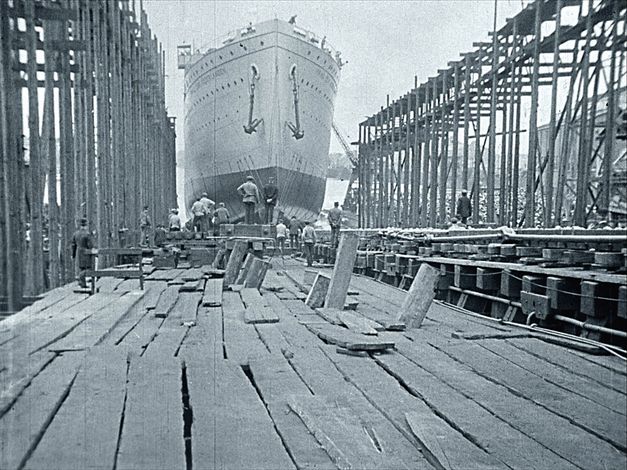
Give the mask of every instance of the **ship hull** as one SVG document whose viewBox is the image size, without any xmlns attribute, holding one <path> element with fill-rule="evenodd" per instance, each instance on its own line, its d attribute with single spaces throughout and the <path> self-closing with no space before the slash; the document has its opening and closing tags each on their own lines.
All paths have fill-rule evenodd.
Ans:
<svg viewBox="0 0 627 470">
<path fill-rule="evenodd" d="M 256 26 L 253 32 L 236 38 L 231 43 L 203 55 L 185 70 L 185 198 L 188 211 L 195 199 L 206 191 L 215 202 L 224 202 L 235 220 L 243 218 L 244 209 L 236 190 L 250 174 L 261 189 L 273 177 L 280 193 L 276 210 L 303 220 L 314 220 L 318 215 L 324 196 L 334 102 L 339 78 L 339 66 L 328 51 L 296 34 L 293 26 L 276 19 Z M 252 102 L 252 122 L 258 123 L 251 133 L 244 130 L 250 124 L 251 84 L 255 84 Z M 293 133 L 298 121 L 304 135 L 297 139 Z M 298 90 L 294 97 L 294 84 Z"/>
</svg>

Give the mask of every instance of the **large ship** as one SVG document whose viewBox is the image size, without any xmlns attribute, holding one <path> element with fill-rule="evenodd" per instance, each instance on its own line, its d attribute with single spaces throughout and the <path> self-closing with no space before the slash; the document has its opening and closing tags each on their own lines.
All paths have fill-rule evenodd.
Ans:
<svg viewBox="0 0 627 470">
<path fill-rule="evenodd" d="M 207 192 L 215 202 L 224 202 L 235 221 L 243 219 L 244 208 L 236 189 L 251 174 L 260 189 L 273 177 L 279 193 L 276 213 L 281 212 L 288 218 L 294 216 L 301 220 L 315 220 L 323 203 L 334 105 L 342 63 L 340 55 L 323 39 L 291 22 L 276 19 L 245 27 L 233 32 L 215 49 L 192 51 L 191 46 L 179 46 L 178 54 L 179 68 L 185 69 L 185 109 L 184 128 L 185 150 L 185 200 L 188 209 L 200 193 Z M 263 220 L 263 204 L 258 209 L 259 221 Z"/>
</svg>

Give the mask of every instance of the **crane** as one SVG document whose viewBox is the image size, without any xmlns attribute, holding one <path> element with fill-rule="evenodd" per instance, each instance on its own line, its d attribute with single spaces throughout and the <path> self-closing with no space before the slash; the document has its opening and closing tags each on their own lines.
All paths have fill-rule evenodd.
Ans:
<svg viewBox="0 0 627 470">
<path fill-rule="evenodd" d="M 339 129 L 338 125 L 333 120 L 332 127 L 334 133 L 344 150 L 346 156 L 352 164 L 352 170 L 347 189 L 347 194 L 345 200 L 345 206 L 351 210 L 355 210 L 356 206 L 355 198 L 352 189 L 354 183 L 358 177 L 358 173 L 359 161 L 357 153 L 353 151 L 349 144 L 343 136 Z"/>
</svg>

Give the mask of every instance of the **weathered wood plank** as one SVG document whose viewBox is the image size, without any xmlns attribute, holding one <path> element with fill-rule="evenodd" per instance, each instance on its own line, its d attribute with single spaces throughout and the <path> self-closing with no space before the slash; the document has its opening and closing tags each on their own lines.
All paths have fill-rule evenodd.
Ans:
<svg viewBox="0 0 627 470">
<path fill-rule="evenodd" d="M 175 286 L 168 286 L 163 292 L 158 301 L 154 310 L 154 316 L 158 318 L 164 318 L 167 316 L 174 305 L 178 297 L 178 288 Z"/>
<path fill-rule="evenodd" d="M 181 390 L 182 386 L 180 361 L 175 358 L 162 356 L 156 359 L 144 357 L 132 357 L 130 364 L 127 397 L 124 420 L 117 463 L 117 468 L 121 470 L 130 469 L 141 469 L 152 470 L 160 468 L 180 469 L 186 467 L 183 433 L 183 408 Z"/>
<path fill-rule="evenodd" d="M 224 468 L 289 469 L 295 467 L 274 428 L 273 423 L 261 401 L 240 367 L 228 361 L 207 361 L 202 354 L 194 354 L 193 350 L 188 350 L 185 362 L 190 404 L 194 416 L 192 431 L 193 466 L 197 468 L 216 469 Z"/>
<path fill-rule="evenodd" d="M 120 422 L 124 408 L 125 388 L 127 368 L 127 357 L 125 353 L 110 347 L 98 347 L 91 350 L 81 368 L 67 398 L 47 429 L 41 441 L 27 462 L 25 468 L 30 469 L 50 469 L 51 465 L 56 468 L 81 470 L 91 468 L 113 468 L 115 462 Z"/>
<path fill-rule="evenodd" d="M 406 298 L 399 311 L 398 320 L 404 322 L 408 328 L 418 328 L 420 327 L 435 296 L 435 292 L 439 280 L 440 274 L 438 270 L 423 262 L 412 282 Z"/>
<path fill-rule="evenodd" d="M 203 296 L 202 301 L 202 306 L 209 307 L 216 307 L 221 306 L 222 302 L 223 279 L 219 278 L 209 279 L 206 282 Z"/>
<path fill-rule="evenodd" d="M 355 262 L 359 240 L 359 236 L 357 233 L 347 232 L 342 234 L 338 249 L 331 279 L 325 298 L 324 307 L 331 308 L 343 309 L 347 294 Z"/>
<path fill-rule="evenodd" d="M 234 283 L 239 273 L 245 255 L 249 244 L 245 241 L 237 240 L 235 242 L 227 263 L 224 274 L 224 287 Z"/>
<path fill-rule="evenodd" d="M 83 353 L 73 353 L 66 356 L 57 358 L 33 379 L 31 383 L 24 391 L 15 404 L 0 418 L 0 441 L 2 445 L 0 455 L 0 468 L 7 469 L 20 468 L 39 441 L 68 393 L 83 359 Z"/>
<path fill-rule="evenodd" d="M 94 346 L 100 342 L 108 335 L 130 310 L 144 295 L 144 291 L 134 291 L 126 294 L 107 305 L 95 315 L 90 316 L 87 320 L 83 322 L 64 338 L 51 344 L 48 349 L 52 351 L 74 351 L 88 349 Z"/>
<path fill-rule="evenodd" d="M 378 331 L 382 331 L 384 328 L 377 323 L 354 313 L 345 311 L 338 311 L 338 319 L 348 328 L 356 333 L 367 335 L 378 335 Z M 378 330 L 374 327 L 377 326 Z"/>
<path fill-rule="evenodd" d="M 330 278 L 322 273 L 318 273 L 310 290 L 305 301 L 306 305 L 311 308 L 318 308 L 323 307 L 330 282 Z"/>
<path fill-rule="evenodd" d="M 411 468 L 395 456 L 387 453 L 383 454 L 375 445 L 359 420 L 349 409 L 315 396 L 291 397 L 288 401 L 288 405 L 293 412 L 297 414 L 329 455 L 338 467 L 343 469 L 358 468 L 393 468 L 398 469 Z"/>
<path fill-rule="evenodd" d="M 550 412 L 522 396 L 513 393 L 505 387 L 476 374 L 470 367 L 449 357 L 428 344 L 426 338 L 417 339 L 423 345 L 418 349 L 413 342 L 398 341 L 395 348 L 403 355 L 440 380 L 477 403 L 516 429 L 545 446 L 564 459 L 582 468 L 611 468 L 622 465 L 625 456 L 612 445 L 561 417 Z M 377 361 L 389 367 L 389 356 L 381 355 Z M 426 335 L 425 329 L 413 330 L 417 337 Z M 406 375 L 405 368 L 397 369 L 400 378 Z M 590 448 L 596 449 L 595 453 L 587 452 Z M 563 435 L 568 435 L 570 439 L 563 439 Z M 560 433 L 555 433 L 554 429 L 560 429 Z"/>
<path fill-rule="evenodd" d="M 250 361 L 250 369 L 256 384 L 262 394 L 264 402 L 282 438 L 287 445 L 298 468 L 309 469 L 337 470 L 337 467 L 308 430 L 298 416 L 290 411 L 287 404 L 287 399 L 292 396 L 311 396 L 311 392 L 282 356 L 278 355 L 262 359 L 255 359 Z M 273 328 L 273 324 L 267 326 Z"/>
<path fill-rule="evenodd" d="M 248 269 L 243 285 L 247 288 L 254 288 L 259 289 L 264 281 L 266 274 L 270 266 L 270 263 L 266 261 L 259 258 L 254 258 Z"/>
<path fill-rule="evenodd" d="M 353 350 L 381 351 L 387 349 L 393 348 L 395 343 L 393 341 L 369 337 L 355 333 L 346 329 L 332 325 L 316 324 L 307 324 L 306 327 L 322 339 L 328 342 L 342 347 L 346 349 Z"/>
<path fill-rule="evenodd" d="M 330 347 L 324 347 L 324 352 L 343 375 L 368 397 L 369 401 L 387 417 L 409 439 L 420 447 L 424 445 L 415 438 L 405 418 L 405 412 L 420 411 L 422 422 L 431 429 L 440 429 L 440 435 L 447 435 L 445 446 L 454 445 L 466 452 L 467 468 L 480 468 L 480 463 L 491 465 L 503 463 L 514 469 L 532 469 L 543 470 L 547 468 L 576 468 L 556 455 L 551 450 L 510 426 L 475 402 L 421 369 L 399 354 L 391 354 L 376 358 L 384 367 L 371 360 L 344 356 L 333 353 Z"/>
</svg>

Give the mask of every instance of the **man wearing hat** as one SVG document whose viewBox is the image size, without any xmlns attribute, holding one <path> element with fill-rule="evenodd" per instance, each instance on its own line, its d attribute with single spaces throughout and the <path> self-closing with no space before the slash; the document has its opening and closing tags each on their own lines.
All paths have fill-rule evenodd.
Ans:
<svg viewBox="0 0 627 470">
<path fill-rule="evenodd" d="M 461 219 L 461 223 L 465 225 L 467 223 L 467 219 L 472 215 L 472 207 L 471 202 L 467 195 L 467 190 L 463 189 L 459 198 L 457 202 L 457 206 L 456 214 L 459 219 Z"/>
<path fill-rule="evenodd" d="M 244 183 L 237 188 L 238 193 L 242 196 L 242 201 L 245 208 L 245 224 L 253 224 L 254 222 L 255 206 L 260 203 L 261 199 L 258 187 L 254 182 L 254 178 L 249 175 Z"/>
<path fill-rule="evenodd" d="M 79 276 L 78 278 L 79 284 L 82 288 L 86 288 L 86 270 L 91 269 L 93 261 L 90 251 L 94 246 L 94 242 L 93 237 L 89 231 L 87 219 L 83 218 L 80 221 L 80 228 L 75 231 L 72 238 L 71 247 L 72 258 L 78 261 Z"/>
<path fill-rule="evenodd" d="M 181 229 L 181 220 L 179 215 L 178 214 L 178 209 L 174 208 L 172 208 L 169 217 L 169 230 L 172 231 L 180 231 Z"/>
</svg>

